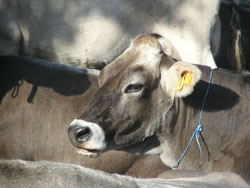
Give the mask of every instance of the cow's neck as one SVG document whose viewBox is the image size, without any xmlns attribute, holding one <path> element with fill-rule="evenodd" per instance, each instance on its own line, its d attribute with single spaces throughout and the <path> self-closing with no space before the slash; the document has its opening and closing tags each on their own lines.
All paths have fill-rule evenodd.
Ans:
<svg viewBox="0 0 250 188">
<path fill-rule="evenodd" d="M 224 70 L 218 69 L 213 71 L 212 83 L 210 88 L 201 122 L 203 126 L 202 136 L 204 140 L 200 139 L 203 155 L 201 159 L 199 149 L 195 139 L 194 139 L 185 155 L 179 164 L 179 168 L 194 169 L 198 169 L 202 171 L 226 171 L 228 170 L 238 172 L 245 178 L 250 178 L 249 171 L 250 162 L 248 161 L 250 150 L 250 129 L 249 125 L 250 119 L 249 112 L 249 108 L 250 94 L 249 96 L 250 86 L 248 83 L 250 76 L 239 74 Z M 168 166 L 173 167 L 184 151 L 199 123 L 200 113 L 202 104 L 209 80 L 210 70 L 206 68 L 202 68 L 202 79 L 196 86 L 193 94 L 183 99 L 176 99 L 173 107 L 175 111 L 176 119 L 175 123 L 170 126 L 166 123 L 164 126 L 172 131 L 166 131 L 161 142 L 161 147 L 162 151 L 161 156 L 162 161 Z"/>
<path fill-rule="evenodd" d="M 203 72 L 201 81 L 197 85 L 194 92 L 191 96 L 181 99 L 178 98 L 175 100 L 174 107 L 175 108 L 177 117 L 175 125 L 171 127 L 172 131 L 168 131 L 167 140 L 164 144 L 165 150 L 172 153 L 171 156 L 166 157 L 166 154 L 163 158 L 168 160 L 163 162 L 169 166 L 175 166 L 178 160 L 186 148 L 194 132 L 199 124 L 201 109 L 204 99 L 209 83 L 210 72 L 210 68 L 203 68 L 202 72 Z M 204 129 L 199 140 L 202 148 L 202 152 L 203 158 L 200 157 L 200 151 L 195 137 L 192 142 L 187 152 L 180 163 L 180 167 L 189 167 L 198 168 L 207 162 L 211 154 L 210 148 L 207 148 L 206 140 L 213 137 L 203 132 L 206 131 L 206 127 Z M 203 124 L 203 118 L 207 119 L 207 113 L 205 109 L 202 117 L 201 122 L 204 126 L 207 126 L 207 122 Z M 216 145 L 214 150 L 217 151 L 219 146 L 220 145 Z M 206 134 L 206 139 L 203 140 L 203 135 Z M 214 125 L 209 125 L 210 129 Z M 216 124 L 214 128 L 216 132 Z M 206 110 L 206 104 L 205 105 Z"/>
<path fill-rule="evenodd" d="M 246 123 L 250 121 L 249 113 L 242 113 L 249 110 L 247 104 L 249 99 L 247 85 L 245 85 L 245 90 L 241 89 L 240 85 L 244 84 L 244 82 L 241 75 L 234 75 L 230 72 L 219 70 L 215 70 L 213 74 L 212 82 L 202 118 L 203 131 L 199 140 L 202 148 L 202 159 L 200 156 L 200 151 L 196 142 L 196 139 L 194 139 L 189 149 L 180 164 L 180 168 L 184 168 L 203 169 L 213 168 L 217 165 L 216 161 L 227 161 L 226 167 L 231 168 L 235 165 L 238 168 L 235 161 L 241 161 L 235 158 L 235 156 L 240 159 L 244 155 L 238 157 L 239 153 L 233 151 L 238 151 L 239 144 L 247 142 L 250 143 L 249 125 Z M 202 79 L 196 86 L 193 94 L 185 98 L 176 100 L 175 105 L 177 120 L 174 126 L 172 133 L 167 136 L 167 140 L 168 144 L 171 148 L 172 155 L 176 161 L 177 161 L 185 149 L 199 123 L 200 113 L 202 104 L 208 85 L 210 73 L 210 70 L 206 68 L 202 68 Z M 250 149 L 244 148 L 242 149 L 250 153 Z M 225 168 L 222 165 L 221 168 Z"/>
</svg>

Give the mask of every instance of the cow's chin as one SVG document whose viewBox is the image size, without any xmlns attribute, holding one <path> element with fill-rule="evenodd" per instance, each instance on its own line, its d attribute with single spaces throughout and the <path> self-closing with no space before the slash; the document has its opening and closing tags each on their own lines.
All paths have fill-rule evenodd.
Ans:
<svg viewBox="0 0 250 188">
<path fill-rule="evenodd" d="M 82 155 L 89 157 L 94 158 L 98 157 L 100 153 L 100 151 L 94 150 L 89 150 L 81 148 L 77 148 L 77 152 Z"/>
<path fill-rule="evenodd" d="M 141 141 L 139 141 L 130 145 L 124 146 L 119 146 L 115 149 L 118 150 L 125 151 L 131 153 L 139 155 L 146 154 L 150 154 L 150 151 L 159 146 L 160 146 L 160 142 L 157 136 L 155 135 L 148 137 L 144 139 Z"/>
</svg>

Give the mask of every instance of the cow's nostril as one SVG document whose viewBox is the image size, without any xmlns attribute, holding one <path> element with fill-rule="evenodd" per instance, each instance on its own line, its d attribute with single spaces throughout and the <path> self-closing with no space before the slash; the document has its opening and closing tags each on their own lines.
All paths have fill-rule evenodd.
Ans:
<svg viewBox="0 0 250 188">
<path fill-rule="evenodd" d="M 90 128 L 86 127 L 85 128 L 81 128 L 76 131 L 75 136 L 76 136 L 76 140 L 80 143 L 86 142 L 89 138 L 91 133 L 91 132 Z"/>
</svg>

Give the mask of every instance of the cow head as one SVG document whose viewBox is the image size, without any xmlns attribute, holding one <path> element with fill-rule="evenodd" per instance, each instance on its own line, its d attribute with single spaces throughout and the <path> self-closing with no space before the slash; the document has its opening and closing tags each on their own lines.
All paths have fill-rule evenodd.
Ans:
<svg viewBox="0 0 250 188">
<path fill-rule="evenodd" d="M 99 81 L 100 88 L 84 113 L 77 119 L 72 122 L 68 130 L 70 140 L 74 146 L 78 148 L 81 153 L 86 155 L 95 156 L 97 152 L 113 149 L 128 151 L 135 153 L 145 153 L 150 151 L 160 145 L 163 132 L 168 131 L 167 129 L 171 127 L 174 122 L 175 112 L 173 109 L 175 97 L 184 97 L 192 93 L 194 86 L 199 80 L 201 75 L 200 71 L 196 66 L 179 61 L 177 62 L 169 56 L 163 53 L 162 48 L 159 42 L 155 37 L 140 35 L 135 38 L 127 50 L 113 62 L 102 70 Z"/>
</svg>

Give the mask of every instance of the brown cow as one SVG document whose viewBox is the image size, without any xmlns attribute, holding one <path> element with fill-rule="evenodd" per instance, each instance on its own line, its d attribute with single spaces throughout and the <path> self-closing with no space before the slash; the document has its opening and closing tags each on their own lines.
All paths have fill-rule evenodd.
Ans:
<svg viewBox="0 0 250 188">
<path fill-rule="evenodd" d="M 216 69 L 212 71 L 208 66 L 197 66 L 180 61 L 176 62 L 171 57 L 164 54 L 157 39 L 151 36 L 140 35 L 133 40 L 129 48 L 112 63 L 103 69 L 100 76 L 100 88 L 83 114 L 77 119 L 73 120 L 68 130 L 71 143 L 83 153 L 94 155 L 112 149 L 127 151 L 139 154 L 150 154 L 159 155 L 164 164 L 172 168 L 178 167 L 184 169 L 200 170 L 204 172 L 229 171 L 239 173 L 250 183 L 250 159 L 248 155 L 250 151 L 250 126 L 249 105 L 250 95 L 249 74 L 240 74 L 222 69 Z M 176 163 L 186 148 L 192 135 L 196 136 L 198 144 L 200 143 L 200 151 L 196 143 L 191 144 L 182 161 Z M 206 102 L 205 109 L 201 111 L 204 100 Z M 207 98 L 204 96 L 208 90 Z M 204 131 L 201 126 L 197 126 L 202 123 Z M 202 151 L 203 156 L 199 157 Z"/>
<path fill-rule="evenodd" d="M 137 156 L 123 152 L 112 151 L 107 153 L 96 159 L 90 159 L 76 153 L 68 140 L 67 131 L 67 127 L 73 118 L 77 118 L 85 108 L 98 88 L 97 78 L 100 71 L 81 69 L 37 59 L 25 57 L 0 56 L 0 149 L 0 158 L 9 159 L 20 159 L 36 161 L 41 160 L 47 160 L 68 163 L 79 164 L 88 167 L 101 170 L 108 172 L 132 175 L 138 177 L 154 177 L 159 173 L 168 169 L 159 159 L 151 156 L 138 158 Z M 146 162 L 149 168 L 143 168 Z M 113 159 L 111 163 L 109 159 Z"/>
</svg>

